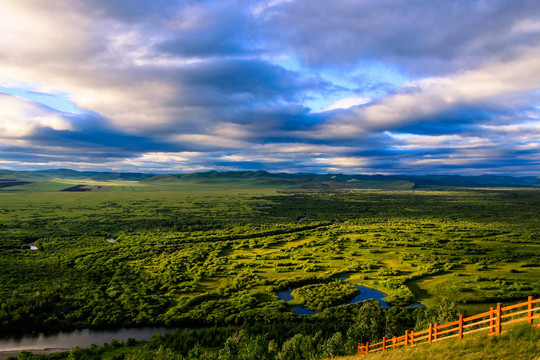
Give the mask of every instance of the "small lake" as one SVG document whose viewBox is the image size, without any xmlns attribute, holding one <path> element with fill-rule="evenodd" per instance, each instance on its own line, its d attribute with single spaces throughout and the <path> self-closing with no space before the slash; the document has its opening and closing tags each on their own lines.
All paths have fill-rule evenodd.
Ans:
<svg viewBox="0 0 540 360">
<path fill-rule="evenodd" d="M 350 301 L 342 305 L 352 304 L 366 300 L 373 299 L 377 300 L 381 306 L 387 308 L 392 308 L 382 299 L 387 296 L 380 291 L 373 289 L 367 287 L 358 285 L 354 285 L 361 293 L 355 297 Z M 281 300 L 288 301 L 294 300 L 291 294 L 296 288 L 289 288 L 288 290 L 281 292 L 276 293 Z M 302 315 L 313 315 L 318 313 L 305 308 L 292 307 L 293 311 L 297 314 Z M 413 307 L 417 306 L 424 307 L 423 305 L 416 303 L 409 306 Z M 346 279 L 345 277 L 340 279 Z"/>
<path fill-rule="evenodd" d="M 138 340 L 150 340 L 154 335 L 158 334 L 173 333 L 175 329 L 160 327 L 148 327 L 144 328 L 124 328 L 113 330 L 104 330 L 82 329 L 66 332 L 51 333 L 51 334 L 42 333 L 28 334 L 17 337 L 0 338 L 0 351 L 16 351 L 32 349 L 46 349 L 51 348 L 66 349 L 70 349 L 77 346 L 81 348 L 89 347 L 93 344 L 102 345 L 110 342 L 115 339 L 119 341 L 125 341 L 131 338 Z"/>
</svg>

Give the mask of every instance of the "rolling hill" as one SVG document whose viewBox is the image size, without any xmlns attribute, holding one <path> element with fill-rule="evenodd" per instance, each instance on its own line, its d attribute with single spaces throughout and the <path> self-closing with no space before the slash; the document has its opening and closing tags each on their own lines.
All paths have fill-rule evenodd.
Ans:
<svg viewBox="0 0 540 360">
<path fill-rule="evenodd" d="M 235 171 L 223 172 L 213 171 L 183 174 L 164 174 L 160 175 L 143 173 L 99 172 L 78 171 L 67 169 L 53 169 L 49 170 L 21 171 L 0 170 L 0 191 L 58 191 L 72 188 L 86 191 L 91 190 L 109 191 L 116 190 L 149 191 L 238 188 L 269 188 L 319 190 L 358 189 L 387 189 L 400 190 L 424 188 L 451 187 L 540 187 L 540 177 L 518 177 L 491 175 L 473 176 L 447 175 L 367 175 L 284 173 L 271 173 L 264 171 Z"/>
</svg>

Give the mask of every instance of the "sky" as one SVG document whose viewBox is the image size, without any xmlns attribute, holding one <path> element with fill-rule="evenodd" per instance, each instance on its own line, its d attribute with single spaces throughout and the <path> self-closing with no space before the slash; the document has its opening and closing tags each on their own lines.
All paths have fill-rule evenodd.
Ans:
<svg viewBox="0 0 540 360">
<path fill-rule="evenodd" d="M 540 176 L 540 7 L 537 0 L 337 0 L 46 0 L 0 0 L 0 169 L 19 170 L 66 168 L 78 170 L 165 173 L 180 173 L 213 170 L 264 170 L 275 172 L 374 174 L 435 174 Z"/>
</svg>

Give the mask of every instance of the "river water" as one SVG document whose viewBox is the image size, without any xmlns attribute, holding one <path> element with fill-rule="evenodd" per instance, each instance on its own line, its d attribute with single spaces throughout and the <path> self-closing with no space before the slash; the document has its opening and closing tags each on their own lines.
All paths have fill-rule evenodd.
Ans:
<svg viewBox="0 0 540 360">
<path fill-rule="evenodd" d="M 353 285 L 360 290 L 360 294 L 355 297 L 349 302 L 344 304 L 351 304 L 362 301 L 370 299 L 374 299 L 378 301 L 382 307 L 391 308 L 383 299 L 386 295 L 377 290 L 371 289 L 364 286 Z M 278 292 L 278 296 L 281 300 L 288 301 L 294 300 L 291 294 L 294 288 L 290 288 L 287 290 L 282 292 Z M 293 311 L 297 314 L 302 315 L 313 315 L 318 313 L 305 308 L 297 307 L 292 307 Z"/>
<path fill-rule="evenodd" d="M 29 334 L 17 337 L 0 338 L 0 351 L 15 351 L 33 349 L 48 349 L 52 348 L 65 349 L 70 349 L 77 346 L 81 348 L 88 347 L 93 344 L 102 345 L 110 342 L 115 339 L 119 341 L 125 341 L 131 338 L 138 340 L 149 340 L 155 335 L 159 333 L 163 334 L 173 332 L 175 329 L 161 327 L 146 327 L 144 328 L 122 328 L 114 330 L 103 330 L 83 329 L 66 332 L 53 333 L 51 334 L 41 333 Z"/>
<path fill-rule="evenodd" d="M 368 288 L 364 286 L 354 285 L 361 292 L 357 296 L 347 303 L 343 304 L 344 305 L 351 304 L 370 299 L 374 299 L 378 301 L 381 306 L 387 308 L 392 308 L 382 299 L 387 296 L 381 292 L 377 290 Z M 280 299 L 288 302 L 294 299 L 291 294 L 296 288 L 289 288 L 288 290 L 281 292 L 276 293 Z M 305 308 L 297 307 L 292 307 L 293 311 L 297 314 L 302 315 L 313 315 L 318 313 Z M 424 305 L 417 303 L 415 303 L 408 306 L 414 307 L 418 306 L 420 307 L 424 307 Z"/>
</svg>

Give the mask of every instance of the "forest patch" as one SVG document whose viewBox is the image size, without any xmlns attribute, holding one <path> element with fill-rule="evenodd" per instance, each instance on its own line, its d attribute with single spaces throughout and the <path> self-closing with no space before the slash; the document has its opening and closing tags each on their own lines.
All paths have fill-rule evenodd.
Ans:
<svg viewBox="0 0 540 360">
<path fill-rule="evenodd" d="M 293 291 L 291 294 L 295 300 L 300 301 L 308 309 L 312 311 L 321 311 L 327 308 L 345 303 L 351 300 L 361 292 L 353 285 L 340 280 L 337 280 L 333 282 L 325 284 L 316 284 L 304 286 Z"/>
</svg>

